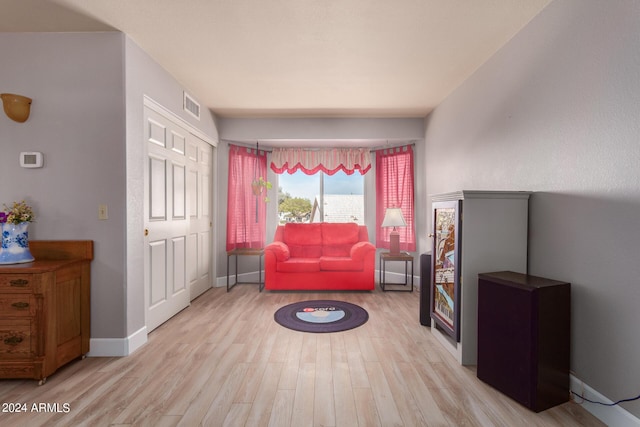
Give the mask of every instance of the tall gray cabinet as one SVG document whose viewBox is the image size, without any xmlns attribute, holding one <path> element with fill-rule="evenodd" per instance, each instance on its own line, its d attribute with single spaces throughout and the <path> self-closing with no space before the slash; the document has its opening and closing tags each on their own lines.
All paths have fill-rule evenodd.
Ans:
<svg viewBox="0 0 640 427">
<path fill-rule="evenodd" d="M 463 190 L 450 193 L 431 195 L 432 253 L 430 315 L 434 322 L 433 332 L 440 342 L 464 365 L 475 365 L 477 361 L 477 314 L 478 274 L 494 271 L 511 271 L 527 274 L 528 210 L 529 192 L 493 191 L 477 191 Z"/>
</svg>

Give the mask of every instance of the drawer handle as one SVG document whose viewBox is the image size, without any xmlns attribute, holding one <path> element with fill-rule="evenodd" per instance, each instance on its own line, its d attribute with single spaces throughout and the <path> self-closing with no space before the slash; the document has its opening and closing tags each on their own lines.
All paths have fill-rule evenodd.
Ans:
<svg viewBox="0 0 640 427">
<path fill-rule="evenodd" d="M 16 279 L 10 281 L 10 285 L 16 287 L 22 287 L 26 286 L 29 282 L 28 280 L 22 279 Z"/>
<path fill-rule="evenodd" d="M 14 336 L 10 336 L 12 337 L 5 338 L 4 341 L 5 344 L 15 346 L 19 344 L 23 341 L 23 338 L 22 337 Z"/>
<path fill-rule="evenodd" d="M 29 303 L 23 302 L 16 302 L 11 305 L 17 309 L 25 309 L 29 307 Z"/>
</svg>

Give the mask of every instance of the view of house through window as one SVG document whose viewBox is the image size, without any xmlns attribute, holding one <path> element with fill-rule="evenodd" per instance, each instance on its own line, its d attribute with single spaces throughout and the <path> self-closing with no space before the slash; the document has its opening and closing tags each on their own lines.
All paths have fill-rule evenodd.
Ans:
<svg viewBox="0 0 640 427">
<path fill-rule="evenodd" d="M 322 172 L 311 175 L 307 175 L 300 170 L 292 174 L 285 173 L 278 175 L 278 212 L 280 225 L 289 222 L 354 222 L 364 226 L 364 176 L 359 173 L 348 175 L 340 170 L 332 176 Z"/>
</svg>

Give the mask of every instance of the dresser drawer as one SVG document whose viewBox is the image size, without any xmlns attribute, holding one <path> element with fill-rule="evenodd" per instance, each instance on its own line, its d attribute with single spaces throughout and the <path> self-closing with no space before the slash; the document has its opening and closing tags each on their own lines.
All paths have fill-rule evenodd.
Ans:
<svg viewBox="0 0 640 427">
<path fill-rule="evenodd" d="M 11 317 L 28 317 L 35 316 L 37 311 L 36 301 L 32 294 L 23 293 L 25 294 L 13 293 L 15 294 L 8 293 L 4 294 L 0 293 L 0 318 Z"/>
<path fill-rule="evenodd" d="M 0 320 L 0 360 L 13 359 L 22 359 L 34 356 L 32 349 L 32 340 L 31 321 L 26 320 Z"/>
<path fill-rule="evenodd" d="M 34 280 L 33 275 L 29 274 L 2 274 L 0 277 L 0 290 L 13 289 L 13 290 L 20 289 L 32 289 Z"/>
</svg>

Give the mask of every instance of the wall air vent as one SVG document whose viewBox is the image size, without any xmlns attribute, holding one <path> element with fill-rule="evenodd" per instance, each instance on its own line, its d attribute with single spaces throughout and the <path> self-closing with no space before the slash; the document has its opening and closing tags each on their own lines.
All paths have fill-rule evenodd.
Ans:
<svg viewBox="0 0 640 427">
<path fill-rule="evenodd" d="M 183 109 L 197 119 L 200 120 L 200 103 L 196 102 L 194 98 L 185 92 L 184 91 L 183 104 Z"/>
</svg>

